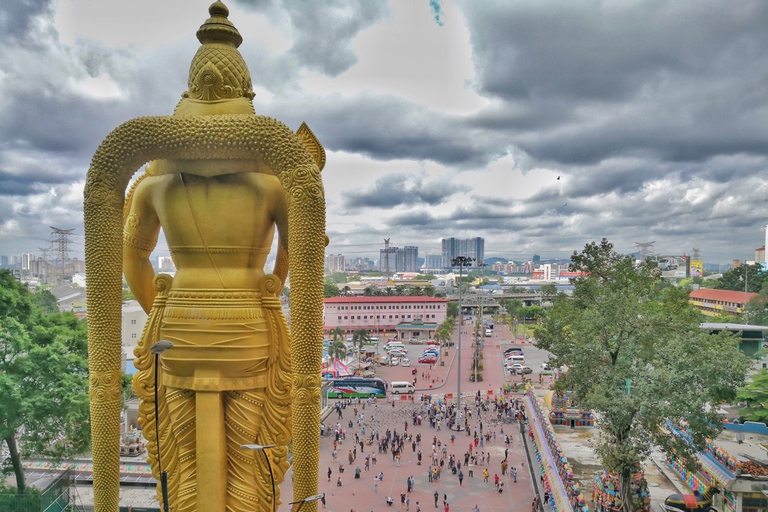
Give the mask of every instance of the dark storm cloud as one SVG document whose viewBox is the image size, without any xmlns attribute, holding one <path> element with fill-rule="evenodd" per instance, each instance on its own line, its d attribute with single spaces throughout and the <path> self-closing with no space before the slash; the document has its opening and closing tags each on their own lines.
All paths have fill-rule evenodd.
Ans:
<svg viewBox="0 0 768 512">
<path fill-rule="evenodd" d="M 26 33 L 33 18 L 49 9 L 51 1 L 47 0 L 12 0 L 1 3 L 0 7 L 0 39 L 9 38 L 21 38 Z"/>
<path fill-rule="evenodd" d="M 297 60 L 301 67 L 321 72 L 331 76 L 337 76 L 357 62 L 357 57 L 349 46 L 350 42 L 362 30 L 382 20 L 389 13 L 387 3 L 362 0 L 350 2 L 339 0 L 331 0 L 316 2 L 301 1 L 271 2 L 255 0 L 242 0 L 241 3 L 260 11 L 281 8 L 287 12 L 294 30 L 294 43 L 289 52 L 290 56 Z"/>
<path fill-rule="evenodd" d="M 463 2 L 480 77 L 478 83 L 483 92 L 501 99 L 512 114 L 502 118 L 489 111 L 478 116 L 479 126 L 507 129 L 519 145 L 537 158 L 575 164 L 587 164 L 627 152 L 644 151 L 670 161 L 699 161 L 721 153 L 745 152 L 766 154 L 766 116 L 768 65 L 768 4 L 757 0 L 739 3 L 682 1 L 664 4 L 653 2 L 625 3 L 581 2 L 577 3 L 556 0 L 537 2 Z"/>
<path fill-rule="evenodd" d="M 458 186 L 450 184 L 446 181 L 425 183 L 421 178 L 408 176 L 403 174 L 391 174 L 383 177 L 375 181 L 372 186 L 365 190 L 357 191 L 348 191 L 342 195 L 344 208 L 353 209 L 366 207 L 381 208 L 391 208 L 401 205 L 417 206 L 425 204 L 435 206 L 446 201 L 459 190 Z"/>
<path fill-rule="evenodd" d="M 513 147 L 512 141 L 506 135 L 490 132 L 480 133 L 464 118 L 434 111 L 395 97 L 361 95 L 348 98 L 305 98 L 301 101 L 276 101 L 269 105 L 269 115 L 283 119 L 289 126 L 298 127 L 305 120 L 327 149 L 365 155 L 377 160 L 411 159 L 416 160 L 430 160 L 449 166 L 456 166 L 464 168 L 481 167 L 510 151 Z M 262 111 L 257 104 L 257 111 Z"/>
</svg>

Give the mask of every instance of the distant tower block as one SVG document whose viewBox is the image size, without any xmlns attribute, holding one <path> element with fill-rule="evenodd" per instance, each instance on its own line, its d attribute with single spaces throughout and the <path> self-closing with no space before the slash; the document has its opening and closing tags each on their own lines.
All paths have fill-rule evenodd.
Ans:
<svg viewBox="0 0 768 512">
<path fill-rule="evenodd" d="M 653 254 L 652 248 L 656 241 L 651 242 L 634 242 L 636 250 L 638 250 L 642 256 L 646 258 Z"/>
<path fill-rule="evenodd" d="M 388 283 L 390 278 L 389 252 L 389 248 L 390 238 L 386 238 L 388 239 L 384 239 L 384 244 L 385 248 L 384 250 L 384 254 L 385 262 L 384 260 L 385 278 L 385 283 Z"/>
<path fill-rule="evenodd" d="M 700 249 L 698 248 L 693 248 L 692 251 L 692 260 L 699 260 L 700 258 Z"/>
</svg>

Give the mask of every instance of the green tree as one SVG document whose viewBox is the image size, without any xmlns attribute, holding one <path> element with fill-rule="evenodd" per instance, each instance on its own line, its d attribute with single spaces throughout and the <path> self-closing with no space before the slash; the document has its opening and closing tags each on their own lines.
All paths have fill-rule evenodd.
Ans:
<svg viewBox="0 0 768 512">
<path fill-rule="evenodd" d="M 340 291 L 342 296 L 346 297 L 351 295 L 351 289 L 349 286 L 345 285 Z"/>
<path fill-rule="evenodd" d="M 363 346 L 371 341 L 370 332 L 366 329 L 359 329 L 352 332 L 352 339 L 353 345 L 358 349 L 358 356 L 363 350 Z"/>
<path fill-rule="evenodd" d="M 337 327 L 331 331 L 330 334 L 334 342 L 335 341 L 339 340 L 343 341 L 344 337 L 344 331 L 341 327 Z"/>
<path fill-rule="evenodd" d="M 430 297 L 435 297 L 436 290 L 434 286 L 430 284 L 431 285 L 426 285 L 423 290 L 423 295 Z"/>
<path fill-rule="evenodd" d="M 736 397 L 739 402 L 745 402 L 747 405 L 740 410 L 740 414 L 744 419 L 763 423 L 768 422 L 768 370 L 762 369 L 759 373 L 752 376 L 751 380 L 743 389 L 739 391 Z"/>
<path fill-rule="evenodd" d="M 448 304 L 447 302 L 447 317 L 454 318 L 458 317 L 459 315 L 459 310 L 458 303 L 453 302 L 449 302 Z"/>
<path fill-rule="evenodd" d="M 364 290 L 364 291 L 363 295 L 367 297 L 373 296 L 374 294 L 374 290 L 372 286 L 367 286 Z"/>
<path fill-rule="evenodd" d="M 524 321 L 531 321 L 535 322 L 544 315 L 544 310 L 541 306 L 537 305 L 533 305 L 531 306 L 525 306 L 520 309 L 520 315 Z"/>
<path fill-rule="evenodd" d="M 566 385 L 575 392 L 582 405 L 595 411 L 601 435 L 597 437 L 595 447 L 604 467 L 620 475 L 622 512 L 632 512 L 634 506 L 630 496 L 630 479 L 650 453 L 653 445 L 668 451 L 672 449 L 691 464 L 695 464 L 694 453 L 702 448 L 705 439 L 715 437 L 721 425 L 714 404 L 733 397 L 743 381 L 749 361 L 738 351 L 736 339 L 726 331 L 713 335 L 699 329 L 700 314 L 688 303 L 686 291 L 675 288 L 658 289 L 655 284 L 660 277 L 658 269 L 645 263 L 635 266 L 631 257 L 617 254 L 605 238 L 600 244 L 589 243 L 580 254 L 574 253 L 570 269 L 587 273 L 574 281 L 573 299 L 558 294 L 540 327 L 535 330 L 538 346 L 553 353 L 557 366 L 568 365 L 567 379 L 557 382 L 561 389 Z M 687 425 L 692 441 L 664 433 L 662 428 L 670 424 Z"/>
<path fill-rule="evenodd" d="M 553 297 L 557 295 L 558 292 L 557 287 L 554 283 L 548 283 L 540 286 L 540 290 L 542 294 L 542 301 L 550 301 Z"/>
<path fill-rule="evenodd" d="M 329 346 L 327 350 L 329 356 L 333 359 L 338 359 L 343 360 L 346 356 L 347 348 L 344 342 L 339 340 L 334 340 Z"/>
<path fill-rule="evenodd" d="M 339 285 L 337 284 L 347 283 L 348 279 L 347 275 L 343 273 L 334 273 L 324 277 L 324 283 L 330 284 L 334 284 Z"/>
<path fill-rule="evenodd" d="M 87 343 L 85 324 L 70 313 L 45 314 L 35 307 L 31 294 L 6 271 L 0 271 L 0 388 L 0 438 L 8 447 L 10 468 L 16 476 L 18 494 L 23 494 L 26 488 L 20 453 L 20 447 L 27 456 L 44 456 L 56 459 L 86 451 L 90 442 L 89 429 Z"/>
<path fill-rule="evenodd" d="M 719 289 L 737 291 L 745 291 L 745 274 L 747 282 L 747 292 L 759 293 L 761 290 L 765 281 L 765 276 L 760 274 L 761 270 L 761 266 L 757 264 L 751 265 L 746 264 L 731 269 L 723 273 L 717 284 Z"/>
<path fill-rule="evenodd" d="M 34 304 L 38 310 L 45 314 L 58 313 L 59 311 L 58 302 L 55 296 L 48 290 L 39 290 L 32 295 Z"/>
<path fill-rule="evenodd" d="M 340 291 L 339 287 L 333 284 L 328 283 L 324 283 L 324 298 L 338 297 L 340 295 Z"/>
</svg>

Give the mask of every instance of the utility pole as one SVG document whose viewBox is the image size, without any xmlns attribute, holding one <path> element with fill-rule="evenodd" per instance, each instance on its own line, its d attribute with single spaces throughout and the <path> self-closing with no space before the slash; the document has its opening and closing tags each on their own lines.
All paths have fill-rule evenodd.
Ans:
<svg viewBox="0 0 768 512">
<path fill-rule="evenodd" d="M 457 344 L 458 355 L 457 368 L 457 407 L 455 419 L 455 427 L 458 432 L 462 430 L 461 420 L 462 416 L 461 411 L 461 336 L 463 324 L 461 293 L 462 286 L 463 268 L 471 266 L 474 259 L 463 256 L 458 256 L 452 260 L 452 267 L 458 266 L 460 274 L 459 279 L 459 330 Z"/>
</svg>

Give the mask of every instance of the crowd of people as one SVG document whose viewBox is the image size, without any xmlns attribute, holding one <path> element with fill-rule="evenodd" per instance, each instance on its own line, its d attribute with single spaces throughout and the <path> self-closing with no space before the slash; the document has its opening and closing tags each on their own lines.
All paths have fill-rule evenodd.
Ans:
<svg viewBox="0 0 768 512">
<path fill-rule="evenodd" d="M 426 473 L 426 484 L 435 486 L 435 508 L 450 509 L 447 493 L 443 493 L 440 501 L 440 482 L 449 477 L 457 480 L 460 487 L 475 479 L 482 479 L 479 483 L 499 493 L 510 492 L 510 485 L 517 484 L 518 468 L 510 462 L 510 451 L 515 449 L 512 433 L 520 431 L 520 422 L 527 423 L 521 400 L 502 389 L 500 395 L 488 397 L 478 394 L 462 403 L 461 430 L 456 429 L 456 403 L 447 403 L 441 398 L 425 395 L 418 402 L 403 404 L 400 414 L 406 417 L 400 427 L 380 427 L 381 422 L 377 421 L 378 409 L 375 399 L 349 399 L 338 405 L 337 411 L 352 409 L 353 415 L 345 426 L 339 421 L 334 425 L 322 425 L 323 436 L 330 432 L 334 439 L 331 450 L 332 459 L 339 467 L 327 467 L 327 478 L 330 483 L 336 473 L 336 487 L 343 487 L 345 471 L 344 462 L 339 462 L 339 451 L 343 448 L 346 452 L 346 461 L 354 479 L 371 478 L 376 494 L 385 478 L 383 471 L 375 471 L 374 467 L 382 456 L 391 457 L 395 467 L 401 467 L 402 460 L 413 461 Z M 408 475 L 404 480 L 399 502 L 402 509 L 410 512 L 410 497 L 417 483 L 413 475 Z M 431 438 L 418 428 L 424 421 L 434 432 Z M 390 506 L 395 505 L 397 500 L 387 495 L 384 501 Z M 371 472 L 375 473 L 372 478 L 361 476 Z M 420 505 L 417 501 L 414 506 L 420 512 Z M 337 419 L 342 419 L 343 413 L 339 411 Z"/>
</svg>

